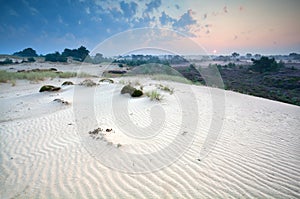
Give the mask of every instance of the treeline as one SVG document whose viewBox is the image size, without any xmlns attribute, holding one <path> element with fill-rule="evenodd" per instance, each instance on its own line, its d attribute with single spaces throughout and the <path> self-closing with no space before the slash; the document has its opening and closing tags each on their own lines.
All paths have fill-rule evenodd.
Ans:
<svg viewBox="0 0 300 199">
<path fill-rule="evenodd" d="M 94 56 L 90 56 L 89 53 L 89 49 L 88 51 L 86 47 L 82 46 L 78 47 L 80 48 L 75 49 L 71 49 L 65 48 L 63 52 L 61 53 L 57 51 L 53 53 L 49 53 L 45 55 L 40 55 L 38 56 L 35 50 L 31 48 L 27 48 L 21 51 L 13 53 L 14 56 L 23 57 L 23 61 L 21 62 L 30 62 L 34 60 L 35 61 L 33 57 L 44 57 L 45 61 L 56 62 L 67 62 L 69 57 L 70 59 L 81 62 L 86 62 L 96 64 L 98 64 L 102 62 L 112 62 L 113 60 L 114 59 L 104 57 L 102 53 L 98 53 Z M 14 64 L 13 60 L 9 59 L 7 59 L 1 62 L 0 63 L 1 64 Z M 27 60 L 24 59 L 27 58 Z"/>
<path fill-rule="evenodd" d="M 52 53 L 45 55 L 45 61 L 58 62 L 66 62 L 68 61 L 68 57 L 70 57 L 74 60 L 78 61 L 83 62 L 87 55 L 88 56 L 90 51 L 85 48 L 87 47 L 81 46 L 77 49 L 71 49 L 65 48 L 63 52 L 61 54 L 58 52 Z"/>
<path fill-rule="evenodd" d="M 125 56 L 119 56 L 117 60 L 116 58 L 113 62 L 114 63 L 119 63 L 119 67 L 123 67 L 124 65 L 132 67 L 139 66 L 145 64 L 155 63 L 160 64 L 168 65 L 170 66 L 172 64 L 185 64 L 189 63 L 186 59 L 178 55 L 166 55 L 159 57 L 160 56 L 146 55 L 129 55 Z"/>
</svg>

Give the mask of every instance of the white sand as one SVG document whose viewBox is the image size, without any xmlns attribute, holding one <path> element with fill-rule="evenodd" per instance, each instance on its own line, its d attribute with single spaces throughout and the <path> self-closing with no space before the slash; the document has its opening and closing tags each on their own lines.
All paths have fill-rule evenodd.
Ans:
<svg viewBox="0 0 300 199">
<path fill-rule="evenodd" d="M 122 84 L 102 84 L 93 88 L 77 86 L 67 86 L 57 93 L 37 93 L 42 84 L 50 83 L 59 86 L 64 80 L 54 79 L 34 84 L 19 80 L 14 88 L 9 84 L 0 84 L 0 152 L 0 198 L 204 198 L 300 198 L 300 107 L 226 91 L 225 114 L 222 118 L 223 126 L 215 147 L 204 159 L 198 160 L 210 126 L 214 110 L 212 106 L 210 93 L 219 90 L 200 86 L 189 86 L 177 83 L 152 81 L 148 79 L 138 79 L 145 86 L 143 90 L 151 90 L 158 83 L 175 88 L 173 96 L 163 91 L 164 99 L 160 102 L 151 101 L 146 97 L 133 99 L 126 95 L 120 95 Z M 112 128 L 112 132 L 103 132 L 103 138 L 95 140 L 87 132 L 98 128 Z M 183 140 L 168 151 L 166 150 L 178 137 Z M 190 124 L 182 127 L 182 117 L 189 116 Z M 57 98 L 69 101 L 71 106 L 52 101 Z M 198 110 L 190 102 L 192 92 L 195 96 Z M 184 146 L 192 136 L 193 141 L 185 151 Z M 140 128 L 151 128 L 144 131 L 136 131 L 132 124 Z M 88 105 L 90 98 L 91 92 L 95 104 Z M 91 107 L 95 115 L 85 115 Z M 196 131 L 192 131 L 193 124 L 197 124 Z M 177 157 L 169 164 L 169 157 Z M 160 151 L 157 156 L 149 155 Z M 123 108 L 128 102 L 128 110 Z M 159 121 L 164 115 L 166 120 Z M 117 144 L 122 144 L 118 149 Z"/>
</svg>

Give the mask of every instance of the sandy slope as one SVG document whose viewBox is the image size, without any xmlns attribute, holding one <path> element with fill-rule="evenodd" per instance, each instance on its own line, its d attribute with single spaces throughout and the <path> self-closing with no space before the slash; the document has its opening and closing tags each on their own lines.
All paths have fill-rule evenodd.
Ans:
<svg viewBox="0 0 300 199">
<path fill-rule="evenodd" d="M 152 81 L 148 79 L 139 79 L 145 90 L 154 89 L 157 82 L 175 88 L 173 96 L 163 91 L 164 99 L 160 102 L 154 102 L 145 97 L 134 99 L 119 93 L 123 85 L 119 84 L 102 84 L 94 88 L 89 88 L 78 86 L 68 86 L 56 93 L 38 93 L 39 87 L 46 82 L 38 84 L 30 84 L 25 81 L 17 81 L 17 87 L 12 87 L 7 84 L 1 84 L 0 101 L 1 108 L 0 115 L 1 154 L 0 198 L 170 198 L 300 198 L 300 107 L 226 91 L 225 114 L 222 118 L 223 124 L 216 146 L 204 159 L 198 160 L 207 134 L 211 133 L 210 124 L 214 115 L 211 100 L 211 90 L 205 87 L 184 85 L 177 83 Z M 94 139 L 87 133 L 98 127 L 105 129 L 100 139 Z M 57 98 L 69 101 L 73 104 L 68 106 L 52 101 Z M 57 78 L 48 82 L 57 85 L 61 84 Z M 190 101 L 193 93 L 197 107 Z M 105 132 L 107 128 L 112 128 L 112 132 Z M 189 121 L 182 122 L 186 116 Z M 187 150 L 184 146 L 189 143 Z"/>
</svg>

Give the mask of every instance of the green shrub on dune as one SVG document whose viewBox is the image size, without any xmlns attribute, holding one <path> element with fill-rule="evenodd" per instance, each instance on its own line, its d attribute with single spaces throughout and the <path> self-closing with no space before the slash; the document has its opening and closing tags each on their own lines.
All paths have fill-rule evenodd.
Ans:
<svg viewBox="0 0 300 199">
<path fill-rule="evenodd" d="M 123 94 L 127 93 L 131 95 L 133 94 L 133 93 L 136 89 L 130 85 L 127 85 L 123 87 L 121 91 L 121 94 Z"/>
<path fill-rule="evenodd" d="M 70 81 L 66 81 L 64 82 L 63 82 L 62 86 L 69 85 L 74 85 L 74 83 Z"/>
<path fill-rule="evenodd" d="M 99 82 L 103 82 L 114 83 L 114 81 L 113 80 L 108 78 L 104 78 L 104 79 L 99 80 Z"/>
<path fill-rule="evenodd" d="M 39 91 L 39 92 L 52 91 L 57 91 L 61 89 L 60 87 L 56 87 L 51 85 L 45 85 L 41 87 Z"/>
<path fill-rule="evenodd" d="M 127 93 L 131 95 L 133 97 L 139 97 L 143 95 L 143 92 L 140 90 L 135 88 L 130 85 L 127 85 L 123 87 L 121 91 L 121 94 L 125 94 Z"/>
<path fill-rule="evenodd" d="M 131 95 L 133 97 L 139 97 L 143 95 L 143 92 L 140 90 L 136 89 Z"/>
</svg>

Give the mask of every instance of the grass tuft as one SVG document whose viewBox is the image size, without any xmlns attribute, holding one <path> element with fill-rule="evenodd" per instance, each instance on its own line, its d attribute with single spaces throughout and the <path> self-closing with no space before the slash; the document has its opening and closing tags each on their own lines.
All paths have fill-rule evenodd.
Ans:
<svg viewBox="0 0 300 199">
<path fill-rule="evenodd" d="M 156 90 L 152 90 L 151 92 L 147 92 L 146 95 L 146 96 L 150 98 L 151 101 L 155 100 L 160 101 L 163 99 L 163 95 L 162 95 Z"/>
</svg>

